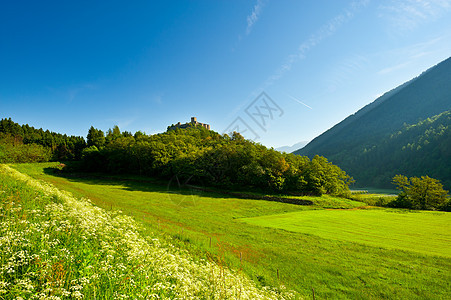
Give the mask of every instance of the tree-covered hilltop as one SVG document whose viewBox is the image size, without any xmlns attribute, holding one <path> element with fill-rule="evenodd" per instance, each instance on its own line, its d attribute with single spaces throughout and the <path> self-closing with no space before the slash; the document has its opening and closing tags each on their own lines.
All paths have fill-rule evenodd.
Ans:
<svg viewBox="0 0 451 300">
<path fill-rule="evenodd" d="M 0 163 L 17 162 L 36 162 L 54 160 L 75 160 L 80 159 L 82 150 L 87 146 L 84 137 L 70 136 L 41 129 L 36 129 L 28 124 L 20 125 L 9 119 L 0 119 Z"/>
<path fill-rule="evenodd" d="M 82 162 L 82 168 L 86 171 L 148 175 L 177 180 L 181 183 L 199 184 L 224 188 L 253 189 L 271 192 L 298 193 L 320 195 L 325 193 L 334 194 L 345 194 L 349 192 L 349 184 L 353 181 L 346 173 L 323 157 L 316 156 L 312 160 L 308 158 L 279 152 L 273 149 L 269 149 L 262 145 L 245 139 L 240 134 L 235 133 L 231 136 L 219 134 L 201 127 L 171 130 L 163 134 L 148 135 L 138 132 L 133 135 L 129 133 L 121 133 L 117 126 L 105 135 L 102 131 L 91 127 L 88 134 L 88 147 L 83 151 Z"/>
<path fill-rule="evenodd" d="M 83 171 L 136 174 L 176 180 L 181 183 L 199 184 L 224 188 L 253 189 L 271 192 L 321 195 L 325 193 L 342 195 L 349 193 L 349 186 L 352 180 L 346 173 L 323 157 L 317 156 L 310 160 L 309 158 L 279 152 L 243 138 L 240 134 L 235 133 L 231 136 L 223 135 L 199 126 L 173 130 L 161 134 L 147 135 L 139 131 L 134 134 L 126 131 L 121 132 L 117 125 L 105 133 L 93 127 L 89 129 L 86 142 L 83 137 L 69 136 L 15 123 L 10 119 L 1 119 L 0 124 L 0 163 L 81 160 L 81 167 Z"/>
</svg>

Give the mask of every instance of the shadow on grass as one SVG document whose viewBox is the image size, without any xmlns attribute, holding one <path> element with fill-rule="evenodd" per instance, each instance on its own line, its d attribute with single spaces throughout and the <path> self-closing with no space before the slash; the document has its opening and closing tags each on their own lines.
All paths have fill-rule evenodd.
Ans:
<svg viewBox="0 0 451 300">
<path fill-rule="evenodd" d="M 237 192 L 226 190 L 219 190 L 215 188 L 189 184 L 189 182 L 181 182 L 176 175 L 167 181 L 150 177 L 138 176 L 123 176 L 98 173 L 91 173 L 67 172 L 61 171 L 56 168 L 44 168 L 44 173 L 47 175 L 66 178 L 70 181 L 94 185 L 120 185 L 126 190 L 130 191 L 153 192 L 172 194 L 177 194 L 187 196 L 193 196 L 215 198 L 236 198 L 254 200 L 261 200 L 279 202 L 298 205 L 314 205 L 313 201 L 295 198 L 291 198 L 272 195 L 266 195 L 254 193 Z"/>
</svg>

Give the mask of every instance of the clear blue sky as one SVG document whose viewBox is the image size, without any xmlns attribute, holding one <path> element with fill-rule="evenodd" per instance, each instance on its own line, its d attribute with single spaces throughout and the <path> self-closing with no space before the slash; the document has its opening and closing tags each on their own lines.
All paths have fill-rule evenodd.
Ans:
<svg viewBox="0 0 451 300">
<path fill-rule="evenodd" d="M 168 125 L 197 116 L 199 121 L 211 124 L 212 129 L 221 133 L 228 128 L 248 129 L 242 134 L 267 146 L 278 147 L 312 139 L 385 92 L 412 78 L 451 55 L 451 0 L 442 0 L 294 1 L 263 0 L 201 1 L 22 1 L 3 1 L 0 11 L 0 118 L 10 117 L 16 122 L 67 134 L 86 136 L 90 125 L 105 131 L 117 124 L 123 130 L 134 132 L 140 130 L 150 134 L 165 131 Z M 273 100 L 257 98 L 263 91 Z M 256 108 L 267 117 L 258 116 Z"/>
</svg>

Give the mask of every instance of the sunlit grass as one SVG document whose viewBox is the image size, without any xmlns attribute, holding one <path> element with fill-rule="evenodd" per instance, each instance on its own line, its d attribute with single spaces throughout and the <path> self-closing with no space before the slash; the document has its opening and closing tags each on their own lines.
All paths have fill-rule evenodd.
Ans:
<svg viewBox="0 0 451 300">
<path fill-rule="evenodd" d="M 385 247 L 418 252 L 424 254 L 439 255 L 451 258 L 451 214 L 445 212 L 415 211 L 409 211 L 381 209 L 363 209 L 359 210 L 320 210 L 289 213 L 241 219 L 242 221 L 250 224 L 316 235 L 328 239 L 356 242 L 378 247 Z"/>
<path fill-rule="evenodd" d="M 142 227 L 131 218 L 118 211 L 108 211 L 92 205 L 88 199 L 77 199 L 69 193 L 59 190 L 53 186 L 28 177 L 4 165 L 0 165 L 0 299 L 97 299 L 151 299 L 155 298 L 182 299 L 268 299 L 294 298 L 291 292 L 280 292 L 267 288 L 257 288 L 255 283 L 242 274 L 207 260 L 195 259 L 184 250 L 174 246 L 151 235 L 142 236 Z"/>
<path fill-rule="evenodd" d="M 166 183 L 160 183 L 141 178 L 135 181 L 88 176 L 64 178 L 42 170 L 52 165 L 34 164 L 14 165 L 20 171 L 49 182 L 80 197 L 88 197 L 97 205 L 111 211 L 119 209 L 139 222 L 153 236 L 157 235 L 161 241 L 168 239 L 179 248 L 186 249 L 196 257 L 214 261 L 245 273 L 259 284 L 275 286 L 282 284 L 297 291 L 307 299 L 312 299 L 314 289 L 316 299 L 450 299 L 451 263 L 450 258 L 391 248 L 329 238 L 323 238 L 317 235 L 265 227 L 244 223 L 239 219 L 294 212 L 307 212 L 313 210 L 323 210 L 322 205 L 331 208 L 355 208 L 366 204 L 333 197 L 311 198 L 316 204 L 310 207 L 267 201 L 244 199 L 218 193 L 210 193 L 187 189 L 179 189 Z"/>
</svg>

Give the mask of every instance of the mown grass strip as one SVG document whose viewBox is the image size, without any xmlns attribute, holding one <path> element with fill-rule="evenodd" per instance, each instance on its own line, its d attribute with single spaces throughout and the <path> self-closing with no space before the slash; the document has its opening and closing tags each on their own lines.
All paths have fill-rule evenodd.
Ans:
<svg viewBox="0 0 451 300">
<path fill-rule="evenodd" d="M 445 212 L 389 210 L 385 209 L 359 209 L 357 210 L 315 210 L 272 215 L 240 219 L 240 221 L 255 225 L 281 229 L 315 235 L 328 239 L 339 240 L 361 243 L 373 246 L 399 249 L 431 255 L 438 255 L 451 258 L 451 214 Z"/>
</svg>

